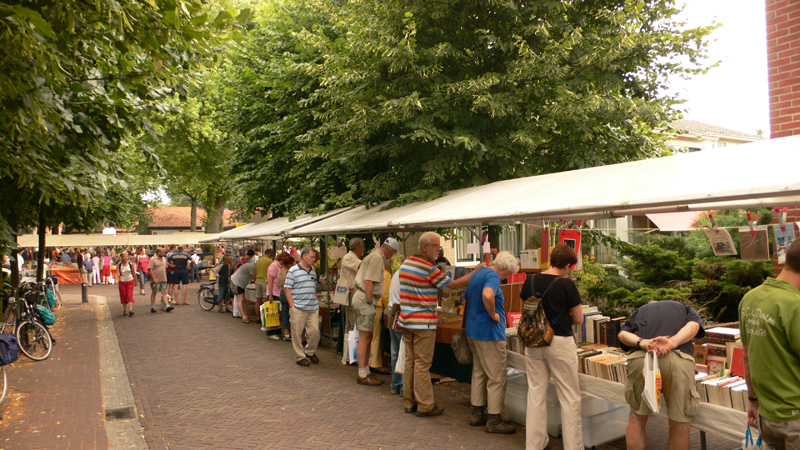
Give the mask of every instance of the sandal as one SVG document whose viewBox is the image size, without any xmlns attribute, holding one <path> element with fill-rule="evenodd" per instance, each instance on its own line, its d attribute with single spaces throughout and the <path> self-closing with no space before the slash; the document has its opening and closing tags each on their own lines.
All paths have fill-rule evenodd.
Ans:
<svg viewBox="0 0 800 450">
<path fill-rule="evenodd" d="M 250 323 L 253 321 L 248 318 L 244 318 L 243 320 L 242 318 L 242 322 L 248 324 L 246 323 Z"/>
</svg>

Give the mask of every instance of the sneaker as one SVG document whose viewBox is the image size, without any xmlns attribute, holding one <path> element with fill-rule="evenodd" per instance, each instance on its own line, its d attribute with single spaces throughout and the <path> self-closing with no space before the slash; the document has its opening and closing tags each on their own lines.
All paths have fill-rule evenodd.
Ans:
<svg viewBox="0 0 800 450">
<path fill-rule="evenodd" d="M 487 421 L 485 430 L 487 433 L 502 434 L 513 434 L 516 432 L 516 428 L 512 425 L 504 422 L 501 418 L 492 418 Z"/>
<path fill-rule="evenodd" d="M 284 336 L 283 339 L 284 342 L 291 342 L 292 340 L 291 336 Z"/>
<path fill-rule="evenodd" d="M 470 418 L 469 425 L 472 426 L 485 426 L 488 419 L 486 411 L 482 408 L 479 412 L 474 410 L 473 411 Z"/>
<path fill-rule="evenodd" d="M 174 308 L 174 306 L 170 303 L 169 303 L 166 308 L 166 312 L 171 312 Z"/>
<path fill-rule="evenodd" d="M 372 377 L 371 374 L 366 375 L 368 376 L 362 378 L 357 376 L 357 384 L 362 385 L 375 386 L 379 386 L 383 384 L 384 382 L 375 378 Z"/>
<path fill-rule="evenodd" d="M 223 313 L 225 312 L 224 308 L 220 307 L 218 310 L 219 313 Z"/>
<path fill-rule="evenodd" d="M 152 313 L 156 313 L 156 309 L 152 307 L 151 306 L 150 312 Z"/>
<path fill-rule="evenodd" d="M 268 329 L 265 327 L 261 327 L 261 331 L 264 332 L 266 332 Z"/>
<path fill-rule="evenodd" d="M 444 407 L 439 405 L 434 405 L 434 406 L 431 410 L 426 412 L 418 411 L 416 412 L 416 416 L 419 417 L 430 417 L 442 415 L 444 411 Z"/>
<path fill-rule="evenodd" d="M 281 338 L 280 336 L 276 335 L 268 335 L 269 339 L 274 340 L 280 340 Z"/>
</svg>

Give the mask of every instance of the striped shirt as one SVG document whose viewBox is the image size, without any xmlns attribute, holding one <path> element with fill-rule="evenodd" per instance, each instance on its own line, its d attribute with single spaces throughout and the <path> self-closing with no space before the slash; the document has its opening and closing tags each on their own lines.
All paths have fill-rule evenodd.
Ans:
<svg viewBox="0 0 800 450">
<path fill-rule="evenodd" d="M 404 328 L 411 329 L 432 330 L 436 329 L 438 317 L 437 310 L 438 291 L 448 285 L 452 281 L 438 267 L 420 255 L 416 255 L 405 260 L 399 270 L 400 284 L 400 325 Z"/>
<path fill-rule="evenodd" d="M 307 311 L 315 311 L 319 310 L 319 302 L 316 296 L 316 286 L 317 276 L 313 266 L 307 271 L 303 268 L 301 264 L 297 264 L 290 268 L 286 276 L 284 287 L 291 289 L 292 298 L 294 307 L 300 310 Z"/>
</svg>

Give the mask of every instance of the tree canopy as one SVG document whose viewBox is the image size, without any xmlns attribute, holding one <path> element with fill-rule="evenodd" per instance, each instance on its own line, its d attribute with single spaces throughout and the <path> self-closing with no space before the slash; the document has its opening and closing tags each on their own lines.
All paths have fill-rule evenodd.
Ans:
<svg viewBox="0 0 800 450">
<path fill-rule="evenodd" d="M 662 93 L 666 78 L 699 72 L 707 28 L 687 29 L 673 18 L 678 11 L 670 0 L 634 1 L 591 1 L 357 0 L 349 1 L 318 0 L 281 2 L 235 51 L 229 74 L 228 123 L 243 138 L 234 157 L 233 172 L 242 191 L 242 204 L 248 211 L 268 207 L 282 214 L 391 200 L 401 203 L 438 196 L 449 190 L 512 178 L 640 159 L 667 151 L 659 130 L 675 117 L 677 100 Z"/>
</svg>

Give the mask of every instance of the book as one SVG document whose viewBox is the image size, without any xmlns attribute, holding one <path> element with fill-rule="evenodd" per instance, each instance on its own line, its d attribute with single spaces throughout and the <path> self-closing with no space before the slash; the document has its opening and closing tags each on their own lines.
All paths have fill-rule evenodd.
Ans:
<svg viewBox="0 0 800 450">
<path fill-rule="evenodd" d="M 724 376 L 725 370 L 726 358 L 718 356 L 708 356 L 707 363 L 710 375 Z"/>
<path fill-rule="evenodd" d="M 604 337 L 602 333 L 601 325 L 606 322 L 610 320 L 610 316 L 599 316 L 593 323 L 593 334 L 595 338 L 594 342 L 598 343 L 607 344 L 603 340 Z"/>
<path fill-rule="evenodd" d="M 507 315 L 507 327 L 512 328 L 516 328 L 521 318 L 522 314 L 521 312 L 509 312 L 505 315 Z"/>
<path fill-rule="evenodd" d="M 708 355 L 708 347 L 705 345 L 694 345 L 694 353 L 696 364 L 702 365 L 706 364 L 706 360 Z"/>
<path fill-rule="evenodd" d="M 738 376 L 744 376 L 743 355 L 743 348 L 740 344 L 733 346 L 730 356 L 730 374 Z"/>
<path fill-rule="evenodd" d="M 717 343 L 721 343 L 723 344 L 728 341 L 735 341 L 740 339 L 740 331 L 738 328 L 728 327 L 716 327 L 705 330 L 705 334 L 708 342 Z"/>
<path fill-rule="evenodd" d="M 722 344 L 710 343 L 705 344 L 708 350 L 708 356 L 719 356 L 727 358 L 727 349 L 726 345 Z"/>
</svg>

